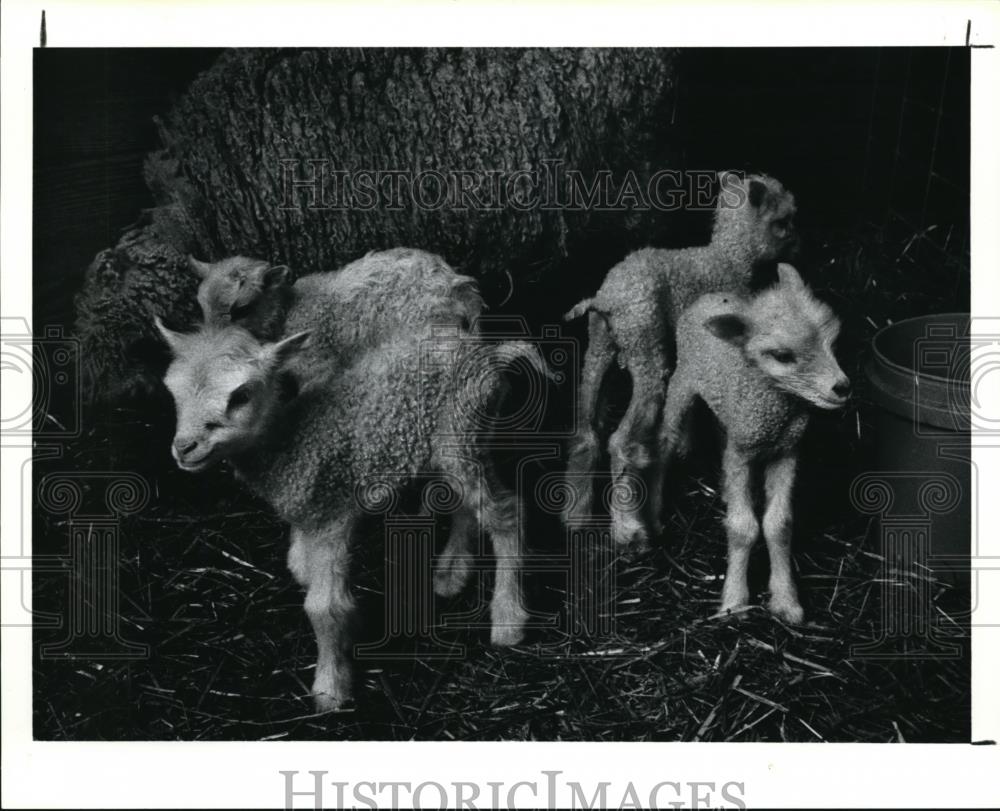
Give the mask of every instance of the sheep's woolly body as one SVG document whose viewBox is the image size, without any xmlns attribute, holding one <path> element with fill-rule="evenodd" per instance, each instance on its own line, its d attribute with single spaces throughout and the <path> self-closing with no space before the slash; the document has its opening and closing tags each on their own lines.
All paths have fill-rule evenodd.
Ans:
<svg viewBox="0 0 1000 811">
<path fill-rule="evenodd" d="M 428 332 L 405 341 L 385 344 L 369 353 L 349 369 L 310 383 L 275 420 L 269 442 L 233 460 L 237 473 L 291 525 L 306 528 L 321 526 L 337 516 L 357 508 L 358 488 L 366 482 L 386 481 L 403 490 L 415 477 L 480 462 L 483 451 L 475 441 L 483 426 L 477 424 L 502 394 L 505 384 L 500 372 L 473 380 L 455 374 L 465 360 L 485 347 L 466 343 L 444 350 Z M 445 450 L 448 445 L 461 444 L 470 458 L 451 457 Z M 534 351 L 525 344 L 517 347 L 530 358 Z"/>
<path fill-rule="evenodd" d="M 483 304 L 474 279 L 454 272 L 441 257 L 416 249 L 392 249 L 369 254 L 333 273 L 312 274 L 301 278 L 294 284 L 285 330 L 288 335 L 308 328 L 313 334 L 313 356 L 341 365 L 350 363 L 354 356 L 395 336 L 412 334 L 433 326 L 467 329 L 481 313 Z"/>
<path fill-rule="evenodd" d="M 193 324 L 199 315 L 196 300 L 197 282 L 188 269 L 185 254 L 160 241 L 148 225 L 128 230 L 115 247 L 100 252 L 87 269 L 83 287 L 75 301 L 77 317 L 74 331 L 80 342 L 84 395 L 90 400 L 143 395 L 158 390 L 166 360 L 159 349 L 160 339 L 152 325 L 152 316 L 158 315 L 175 324 Z"/>
</svg>

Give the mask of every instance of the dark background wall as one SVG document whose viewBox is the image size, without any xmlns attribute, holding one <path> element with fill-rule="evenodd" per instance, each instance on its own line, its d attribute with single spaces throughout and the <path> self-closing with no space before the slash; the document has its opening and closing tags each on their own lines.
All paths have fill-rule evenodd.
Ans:
<svg viewBox="0 0 1000 811">
<path fill-rule="evenodd" d="M 749 49 L 689 49 L 682 58 L 676 132 L 686 168 L 760 168 L 781 178 L 799 197 L 803 230 L 827 234 L 871 225 L 905 236 L 933 226 L 928 243 L 952 254 L 968 251 L 969 127 L 969 50 L 952 48 L 905 48 Z M 151 201 L 142 179 L 142 157 L 158 144 L 153 117 L 168 110 L 172 99 L 219 54 L 216 49 L 39 49 L 35 58 L 34 244 L 35 326 L 72 323 L 72 295 L 81 283 L 83 271 L 96 252 L 115 243 L 119 235 Z M 670 241 L 688 245 L 707 238 L 708 218 L 685 220 Z"/>
<path fill-rule="evenodd" d="M 97 252 L 116 243 L 122 230 L 137 219 L 141 208 L 153 204 L 142 178 L 143 158 L 158 143 L 153 117 L 168 110 L 173 97 L 182 92 L 197 73 L 209 66 L 219 53 L 219 49 L 36 49 L 34 75 L 34 194 L 33 199 L 34 329 L 47 325 L 72 323 L 72 295 L 82 282 L 83 271 Z"/>
</svg>

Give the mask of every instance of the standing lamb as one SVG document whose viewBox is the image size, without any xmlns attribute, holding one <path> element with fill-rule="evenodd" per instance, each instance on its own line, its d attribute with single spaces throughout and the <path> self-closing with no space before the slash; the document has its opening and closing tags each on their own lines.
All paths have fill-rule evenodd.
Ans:
<svg viewBox="0 0 1000 811">
<path fill-rule="evenodd" d="M 541 373 L 545 364 L 528 344 L 482 342 L 469 336 L 443 344 L 430 330 L 371 350 L 346 368 L 310 378 L 298 389 L 289 371 L 290 360 L 301 351 L 306 332 L 266 345 L 238 326 L 207 326 L 192 334 L 175 333 L 156 322 L 175 357 L 164 380 L 176 403 L 177 429 L 171 452 L 180 468 L 194 473 L 226 459 L 241 479 L 292 526 L 288 567 L 307 592 L 304 606 L 316 633 L 319 654 L 313 692 L 319 710 L 335 709 L 352 696 L 350 619 L 354 610 L 348 579 L 348 561 L 365 509 L 364 489 L 374 483 L 397 490 L 409 487 L 422 475 L 439 473 L 452 483 L 461 502 L 434 584 L 438 593 L 453 594 L 465 579 L 468 536 L 481 527 L 490 534 L 497 560 L 496 581 L 491 604 L 492 644 L 506 647 L 520 642 L 526 620 L 519 581 L 523 511 L 516 495 L 500 483 L 485 440 L 496 420 L 505 390 L 504 368 L 527 360 Z"/>
<path fill-rule="evenodd" d="M 610 271 L 595 297 L 581 302 L 566 315 L 567 320 L 589 313 L 589 341 L 579 393 L 577 430 L 568 465 L 568 476 L 577 482 L 592 475 L 600 452 L 597 417 L 601 384 L 615 360 L 631 374 L 632 394 L 628 410 L 608 442 L 612 479 L 618 486 L 644 478 L 649 468 L 657 463 L 650 446 L 657 426 L 649 421 L 659 415 L 670 370 L 674 328 L 679 314 L 702 294 L 723 290 L 748 293 L 758 267 L 789 258 L 798 244 L 793 222 L 796 209 L 794 197 L 776 179 L 763 175 L 740 176 L 730 171 L 720 174 L 721 187 L 710 244 L 677 250 L 648 248 L 634 252 Z M 647 541 L 640 499 L 635 492 L 610 509 L 617 542 Z M 591 512 L 590 486 L 567 506 L 566 520 Z"/>
<path fill-rule="evenodd" d="M 664 463 L 686 447 L 685 420 L 698 399 L 704 400 L 724 430 L 723 493 L 727 506 L 728 565 L 721 603 L 722 610 L 734 610 L 748 603 L 747 569 L 750 551 L 762 529 L 754 510 L 754 470 L 762 467 L 765 501 L 762 526 L 770 557 L 770 611 L 787 622 L 800 623 L 804 617 L 791 573 L 790 552 L 792 520 L 791 495 L 795 477 L 798 444 L 809 420 L 809 406 L 832 410 L 844 406 L 851 384 L 834 357 L 833 346 L 839 334 L 840 322 L 828 306 L 815 299 L 791 265 L 778 264 L 779 283 L 748 300 L 726 293 L 706 294 L 680 316 L 677 327 L 677 368 L 669 384 L 659 437 L 659 453 Z M 654 484 L 662 492 L 662 478 Z"/>
</svg>

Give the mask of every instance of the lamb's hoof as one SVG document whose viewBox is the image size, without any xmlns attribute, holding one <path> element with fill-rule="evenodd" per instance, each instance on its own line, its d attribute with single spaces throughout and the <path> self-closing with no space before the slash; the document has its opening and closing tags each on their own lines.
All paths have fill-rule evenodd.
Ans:
<svg viewBox="0 0 1000 811">
<path fill-rule="evenodd" d="M 471 556 L 462 554 L 454 556 L 444 561 L 435 571 L 433 577 L 433 586 L 435 594 L 441 597 L 449 598 L 458 595 L 464 588 L 468 580 L 471 569 Z"/>
<path fill-rule="evenodd" d="M 523 627 L 506 626 L 498 626 L 495 623 L 491 629 L 491 645 L 495 647 L 512 647 L 520 644 L 524 637 L 524 631 Z"/>
<path fill-rule="evenodd" d="M 320 673 L 314 682 L 312 688 L 312 693 L 315 707 L 317 712 L 328 712 L 341 709 L 352 699 L 352 680 L 344 671 L 339 674 Z"/>
<path fill-rule="evenodd" d="M 795 598 L 772 596 L 768 605 L 769 611 L 787 624 L 796 625 L 801 624 L 804 619 L 804 610 Z"/>
<path fill-rule="evenodd" d="M 614 539 L 617 545 L 634 547 L 640 550 L 649 549 L 649 537 L 647 529 L 640 521 L 634 518 L 618 515 L 612 517 L 612 531 Z"/>
<path fill-rule="evenodd" d="M 734 589 L 731 593 L 724 591 L 720 606 L 719 615 L 729 614 L 740 615 L 745 612 L 749 604 L 749 594 L 748 590 L 738 589 Z"/>
<path fill-rule="evenodd" d="M 491 644 L 495 647 L 510 647 L 518 645 L 523 639 L 525 634 L 524 629 L 528 616 L 522 607 L 518 606 L 505 610 L 494 608 L 492 613 Z"/>
<path fill-rule="evenodd" d="M 315 709 L 317 713 L 323 713 L 341 710 L 351 699 L 350 695 L 336 695 L 326 692 L 314 692 L 313 698 Z"/>
</svg>

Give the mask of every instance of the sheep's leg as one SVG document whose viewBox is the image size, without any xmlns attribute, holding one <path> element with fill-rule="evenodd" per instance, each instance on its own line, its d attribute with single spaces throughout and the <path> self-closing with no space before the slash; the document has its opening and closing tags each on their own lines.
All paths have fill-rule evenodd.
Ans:
<svg viewBox="0 0 1000 811">
<path fill-rule="evenodd" d="M 657 425 L 663 406 L 663 371 L 648 363 L 630 365 L 633 378 L 633 390 L 631 402 L 621 423 L 609 440 L 612 485 L 611 506 L 612 529 L 616 541 L 621 544 L 634 542 L 644 546 L 649 539 L 644 517 L 648 499 L 643 491 L 648 489 L 648 471 L 654 460 L 654 445 Z"/>
<path fill-rule="evenodd" d="M 598 432 L 599 400 L 603 382 L 616 357 L 616 350 L 605 317 L 592 311 L 589 316 L 589 335 L 578 399 L 576 406 L 576 435 L 569 453 L 567 468 L 567 478 L 575 487 L 576 493 L 563 512 L 563 521 L 588 517 L 592 511 L 593 484 L 591 477 L 596 468 L 600 451 L 600 441 Z"/>
<path fill-rule="evenodd" d="M 751 459 L 728 444 L 723 457 L 724 497 L 728 507 L 725 520 L 728 543 L 728 556 L 726 577 L 722 596 L 721 611 L 734 610 L 746 605 L 750 599 L 747 575 L 751 549 L 756 541 L 760 530 L 753 506 L 751 483 Z"/>
<path fill-rule="evenodd" d="M 472 550 L 472 541 L 477 531 L 476 514 L 463 505 L 453 515 L 447 545 L 437 560 L 433 577 L 434 590 L 439 596 L 450 597 L 458 594 L 464 587 L 468 580 L 471 571 L 473 558 Z"/>
<path fill-rule="evenodd" d="M 687 445 L 687 418 L 696 400 L 697 395 L 695 389 L 689 385 L 681 372 L 674 375 L 668 388 L 657 442 L 658 450 L 650 479 L 650 515 L 656 535 L 662 533 L 663 499 L 667 471 L 676 456 L 685 454 Z"/>
<path fill-rule="evenodd" d="M 789 455 L 770 463 L 765 472 L 765 489 L 766 505 L 763 521 L 763 532 L 768 549 L 771 567 L 769 585 L 770 594 L 769 611 L 787 622 L 795 624 L 802 622 L 804 613 L 799 601 L 791 570 L 792 503 L 791 499 L 796 470 L 796 457 Z"/>
<path fill-rule="evenodd" d="M 618 543 L 638 542 L 642 546 L 649 540 L 644 515 L 649 506 L 643 492 L 648 489 L 648 473 L 654 459 L 657 428 L 664 402 L 665 387 L 669 372 L 667 348 L 663 339 L 669 328 L 658 322 L 636 324 L 634 312 L 631 327 L 616 336 L 622 361 L 632 377 L 632 397 L 625 415 L 609 441 L 612 480 L 611 513 L 613 533 Z"/>
<path fill-rule="evenodd" d="M 491 488 L 469 487 L 467 505 L 473 509 L 480 524 L 490 535 L 496 562 L 496 574 L 491 606 L 491 643 L 497 647 L 517 645 L 522 639 L 528 615 L 524 607 L 521 590 L 523 518 L 521 506 L 516 496 L 494 482 Z"/>
<path fill-rule="evenodd" d="M 310 557 L 307 536 L 293 527 L 290 532 L 290 545 L 287 560 L 288 567 L 297 583 L 303 587 L 307 587 L 310 579 Z"/>
<path fill-rule="evenodd" d="M 355 608 L 349 589 L 348 570 L 350 539 L 354 521 L 346 520 L 319 531 L 293 531 L 293 545 L 290 560 L 294 558 L 297 566 L 292 573 L 305 572 L 303 577 L 306 587 L 305 610 L 312 624 L 317 640 L 318 657 L 314 682 L 312 690 L 317 710 L 321 712 L 336 709 L 352 697 L 351 641 L 350 628 Z M 302 568 L 297 567 L 301 560 Z"/>
</svg>

